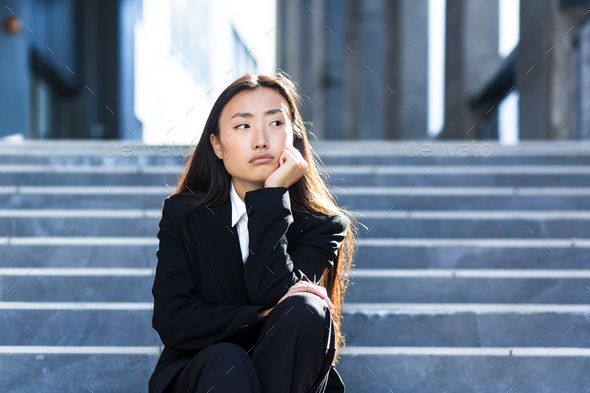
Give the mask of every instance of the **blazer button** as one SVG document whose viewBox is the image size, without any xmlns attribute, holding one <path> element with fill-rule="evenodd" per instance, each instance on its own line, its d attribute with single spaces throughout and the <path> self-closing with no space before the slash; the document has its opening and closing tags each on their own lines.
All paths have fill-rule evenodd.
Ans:
<svg viewBox="0 0 590 393">
<path fill-rule="evenodd" d="M 242 324 L 241 329 L 245 331 L 250 331 L 251 329 L 252 328 L 248 325 L 243 325 Z"/>
<path fill-rule="evenodd" d="M 253 212 L 253 206 L 249 204 L 246 207 L 247 212 L 248 216 L 251 216 Z"/>
</svg>

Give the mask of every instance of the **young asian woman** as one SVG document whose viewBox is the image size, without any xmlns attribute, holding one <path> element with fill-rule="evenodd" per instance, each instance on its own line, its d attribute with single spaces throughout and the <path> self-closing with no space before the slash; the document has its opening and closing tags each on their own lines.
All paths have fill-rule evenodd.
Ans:
<svg viewBox="0 0 590 393">
<path fill-rule="evenodd" d="M 195 151 L 188 161 L 175 193 L 164 201 L 158 235 L 157 267 L 152 291 L 154 298 L 153 326 L 165 346 L 149 382 L 149 393 L 180 392 L 208 392 L 214 387 L 216 392 L 259 392 L 336 393 L 345 391 L 345 385 L 335 367 L 339 345 L 343 341 L 339 323 L 351 260 L 354 223 L 345 210 L 337 206 L 318 172 L 297 107 L 295 85 L 279 73 L 275 76 L 245 75 L 234 82 L 217 98 Z"/>
</svg>

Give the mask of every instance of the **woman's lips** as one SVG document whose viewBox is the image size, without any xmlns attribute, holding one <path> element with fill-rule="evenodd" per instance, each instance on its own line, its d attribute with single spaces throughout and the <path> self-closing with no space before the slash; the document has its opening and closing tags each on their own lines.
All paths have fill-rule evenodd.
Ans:
<svg viewBox="0 0 590 393">
<path fill-rule="evenodd" d="M 253 164 L 259 164 L 266 163 L 272 161 L 272 158 L 268 157 L 264 157 L 266 158 L 262 158 L 254 160 L 249 163 Z"/>
</svg>

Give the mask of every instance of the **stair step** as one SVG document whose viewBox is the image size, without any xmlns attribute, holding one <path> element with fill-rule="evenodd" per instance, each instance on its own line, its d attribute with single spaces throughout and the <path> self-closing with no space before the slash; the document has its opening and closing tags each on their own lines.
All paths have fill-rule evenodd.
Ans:
<svg viewBox="0 0 590 393">
<path fill-rule="evenodd" d="M 451 348 L 379 348 L 351 346 L 341 351 L 337 368 L 346 385 L 347 391 L 360 393 L 383 391 L 401 392 L 412 391 L 462 391 L 494 392 L 511 390 L 531 392 L 586 391 L 590 388 L 590 361 L 586 348 L 512 348 L 512 357 L 509 348 Z M 39 347 L 38 353 L 24 354 L 0 354 L 0 366 L 4 370 L 0 382 L 7 390 L 17 392 L 33 391 L 38 392 L 73 391 L 124 391 L 147 392 L 147 384 L 158 359 L 158 355 L 97 354 L 58 354 L 53 347 Z"/>
<path fill-rule="evenodd" d="M 347 301 L 354 302 L 371 302 L 452 303 L 466 301 L 481 303 L 531 303 L 582 304 L 588 301 L 589 291 L 586 276 L 577 277 L 572 278 L 467 278 L 459 277 L 451 278 L 429 277 L 354 277 L 348 290 Z M 146 302 L 153 301 L 151 290 L 154 280 L 153 276 L 6 276 L 1 279 L 2 294 L 0 299 L 14 301 L 40 301 L 61 302 L 74 301 L 85 302 L 89 301 L 106 302 Z"/>
<path fill-rule="evenodd" d="M 489 392 L 517 392 L 590 391 L 590 332 L 585 328 L 590 314 L 590 224 L 590 142 L 525 142 L 513 147 L 490 141 L 490 157 L 451 157 L 448 153 L 465 141 L 426 141 L 385 141 L 323 142 L 312 144 L 319 154 L 338 204 L 353 212 L 359 221 L 358 246 L 343 309 L 342 330 L 346 339 L 337 368 L 350 392 L 468 391 Z M 162 147 L 150 146 L 151 151 L 125 157 L 120 149 L 124 141 L 26 141 L 22 143 L 0 143 L 0 256 L 0 308 L 4 310 L 0 340 L 0 390 L 13 392 L 100 391 L 145 391 L 163 345 L 152 325 L 153 303 L 152 287 L 157 260 L 159 222 L 164 199 L 173 193 L 187 159 L 177 152 L 189 153 L 188 146 L 175 146 L 161 157 Z M 424 158 L 418 148 L 425 143 L 446 148 Z"/>
<path fill-rule="evenodd" d="M 460 311 L 460 307 L 456 307 L 456 312 L 442 313 L 434 313 L 429 310 L 385 313 L 361 311 L 354 313 L 350 310 L 343 315 L 342 330 L 345 334 L 346 345 L 363 346 L 412 346 L 435 347 L 543 347 L 547 346 L 570 347 L 582 347 L 586 348 L 590 346 L 590 332 L 586 328 L 590 306 L 580 312 L 552 312 L 550 307 L 545 307 L 545 311 L 531 312 L 524 307 L 512 307 L 511 311 L 485 313 L 484 307 L 479 307 L 481 312 Z M 502 311 L 502 307 L 497 307 L 497 311 Z"/>
<path fill-rule="evenodd" d="M 397 239 L 423 237 L 443 238 L 462 238 L 469 235 L 475 238 L 513 238 L 517 237 L 564 238 L 590 238 L 590 211 L 574 211 L 552 212 L 542 211 L 516 215 L 520 211 L 492 212 L 481 211 L 471 212 L 394 211 L 377 211 L 366 214 L 360 211 L 357 217 L 358 221 L 369 229 L 360 232 L 364 239 L 393 237 Z M 69 211 L 39 210 L 21 210 L 0 211 L 0 228 L 0 237 L 60 236 L 66 234 L 74 236 L 156 237 L 162 212 L 156 209 L 144 210 L 109 210 L 97 209 Z"/>
<path fill-rule="evenodd" d="M 581 187 L 553 188 L 548 189 L 536 188 L 497 188 L 475 187 L 471 188 L 445 187 L 434 187 L 418 189 L 410 187 L 377 189 L 368 187 L 357 189 L 350 187 L 340 190 L 334 186 L 333 191 L 337 198 L 338 204 L 352 211 L 368 210 L 372 209 L 388 211 L 393 208 L 397 210 L 446 210 L 450 211 L 473 210 L 507 211 L 507 207 L 512 210 L 590 210 L 590 188 Z M 0 186 L 0 203 L 3 208 L 18 209 L 61 209 L 65 206 L 74 209 L 160 209 L 164 199 L 175 191 L 164 187 L 99 186 L 95 187 L 60 187 Z"/>
<path fill-rule="evenodd" d="M 3 258 L 2 267 L 13 267 L 28 268 L 32 266 L 49 267 L 98 267 L 102 268 L 115 267 L 140 268 L 147 267 L 154 268 L 157 262 L 156 253 L 158 246 L 158 241 L 153 239 L 146 239 L 145 244 L 135 245 L 130 242 L 125 242 L 119 245 L 110 245 L 106 247 L 102 245 L 58 245 L 54 244 L 40 245 L 23 244 L 19 245 L 13 242 L 9 244 L 7 240 L 0 238 L 0 254 Z"/>
<path fill-rule="evenodd" d="M 397 309 L 387 312 L 355 310 L 355 303 L 345 307 L 342 325 L 347 345 L 377 346 L 470 347 L 508 347 L 512 346 L 529 347 L 549 346 L 570 347 L 590 347 L 590 332 L 586 329 L 589 307 L 577 306 L 577 311 L 571 306 L 546 305 L 542 308 L 526 308 L 522 305 L 496 305 L 496 309 L 486 313 L 485 305 L 471 305 L 477 312 L 460 309 L 468 305 L 438 305 L 439 312 L 404 309 L 399 304 Z M 152 310 L 150 305 L 138 304 L 146 309 L 19 309 L 17 305 L 8 304 L 7 317 L 0 320 L 0 325 L 5 333 L 0 338 L 0 346 L 32 346 L 55 345 L 82 346 L 162 346 L 161 341 L 156 331 L 151 326 Z M 33 307 L 37 304 L 33 303 L 25 305 Z M 47 302 L 36 306 L 48 306 Z M 450 306 L 454 306 L 455 311 L 450 311 Z"/>
<path fill-rule="evenodd" d="M 520 355 L 520 348 L 513 348 L 513 355 L 509 356 L 509 348 L 501 348 L 494 352 L 487 348 L 465 351 L 471 355 L 453 355 L 451 350 L 443 354 L 438 354 L 427 347 L 422 354 L 414 354 L 417 348 L 410 348 L 410 354 L 374 354 L 373 348 L 363 352 L 358 348 L 350 348 L 356 355 L 341 355 L 337 368 L 346 384 L 347 391 L 362 393 L 377 392 L 462 392 L 475 391 L 483 393 L 504 392 L 558 392 L 572 391 L 581 392 L 590 390 L 590 360 L 589 356 L 563 355 L 550 347 L 531 351 L 525 351 Z"/>
<path fill-rule="evenodd" d="M 394 150 L 382 155 L 374 149 L 368 152 L 363 152 L 361 148 L 354 151 L 315 149 L 325 165 L 423 165 L 459 165 L 463 166 L 492 165 L 586 165 L 590 164 L 590 157 L 584 151 L 573 154 L 561 152 L 557 149 L 551 152 L 542 152 L 530 155 L 502 155 L 498 154 L 487 157 L 452 157 L 447 153 L 444 157 L 440 149 L 436 156 L 424 157 L 417 155 L 413 157 L 407 157 L 402 154 L 396 154 Z M 148 166 L 169 165 L 176 166 L 183 165 L 187 161 L 181 156 L 189 150 L 185 147 L 160 155 L 160 149 L 154 155 L 147 151 L 144 155 L 139 148 L 137 154 L 128 156 L 105 154 L 102 148 L 91 150 L 81 150 L 57 151 L 53 149 L 45 152 L 28 149 L 27 151 L 15 152 L 13 147 L 7 147 L 0 142 L 0 165 L 65 165 L 88 166 L 110 166 L 125 165 Z"/>
<path fill-rule="evenodd" d="M 527 247 L 521 247 L 517 244 L 500 246 L 488 243 L 479 246 L 442 244 L 429 243 L 425 241 L 423 245 L 401 244 L 395 245 L 367 244 L 360 240 L 355 261 L 356 267 L 383 269 L 424 269 L 428 268 L 439 269 L 465 268 L 470 269 L 490 268 L 497 269 L 518 269 L 527 268 L 550 269 L 565 269 L 564 260 L 570 269 L 590 269 L 590 254 L 587 247 L 579 247 L 577 241 L 562 242 L 558 248 L 551 245 L 550 249 L 541 241 L 533 244 L 523 243 Z M 3 257 L 3 267 L 29 268 L 33 266 L 44 267 L 120 267 L 137 268 L 146 267 L 155 268 L 158 243 L 157 238 L 144 239 L 143 244 L 134 244 L 134 242 L 119 242 L 123 244 L 95 245 L 56 244 L 39 238 L 37 244 L 21 244 L 9 243 L 7 238 L 0 238 L 0 253 Z"/>
<path fill-rule="evenodd" d="M 0 376 L 0 385 L 4 391 L 17 393 L 34 392 L 44 393 L 65 392 L 148 392 L 148 381 L 155 368 L 159 356 L 155 355 L 101 354 L 67 354 L 51 353 L 52 347 L 46 348 L 43 353 L 43 347 L 35 354 L 0 354 L 0 368 L 3 372 Z"/>
<path fill-rule="evenodd" d="M 494 247 L 490 244 L 475 246 L 466 245 L 462 246 L 454 246 L 450 244 L 437 244 L 426 242 L 422 245 L 399 244 L 395 245 L 373 245 L 360 242 L 355 262 L 356 266 L 367 268 L 388 269 L 392 268 L 401 269 L 450 269 L 454 268 L 471 269 L 487 268 L 492 269 L 520 269 L 527 268 L 550 269 L 565 269 L 564 261 L 567 261 L 567 266 L 572 269 L 590 269 L 590 253 L 586 247 L 578 247 L 576 242 L 570 242 L 570 246 L 552 247 L 548 249 L 546 244 L 539 242 L 535 246 L 521 247 L 517 244 Z"/>
<path fill-rule="evenodd" d="M 398 165 L 394 166 L 376 165 L 335 165 L 324 168 L 330 177 L 332 185 L 341 186 L 352 185 L 356 187 L 369 186 L 424 186 L 465 187 L 469 186 L 522 187 L 556 186 L 564 187 L 590 183 L 590 167 L 586 165 L 492 165 L 441 165 L 437 166 L 421 165 Z M 0 164 L 0 184 L 43 186 L 56 186 L 81 185 L 96 186 L 102 185 L 117 186 L 155 186 L 176 185 L 184 168 L 178 165 L 170 166 L 137 166 L 133 165 L 103 166 Z"/>
<path fill-rule="evenodd" d="M 156 331 L 152 328 L 151 321 L 153 312 L 151 304 L 147 309 L 122 309 L 118 310 L 106 309 L 61 309 L 57 310 L 49 309 L 19 309 L 17 304 L 3 303 L 10 311 L 5 308 L 3 312 L 4 317 L 0 321 L 3 333 L 0 337 L 0 346 L 8 346 L 12 345 L 27 346 L 59 345 L 78 346 L 162 346 L 161 341 Z M 142 305 L 133 305 L 138 307 Z"/>
</svg>

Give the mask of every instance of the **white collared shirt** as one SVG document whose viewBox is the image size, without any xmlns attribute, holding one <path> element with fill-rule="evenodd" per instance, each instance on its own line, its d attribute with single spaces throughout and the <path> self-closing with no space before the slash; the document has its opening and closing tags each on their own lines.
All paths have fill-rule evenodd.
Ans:
<svg viewBox="0 0 590 393">
<path fill-rule="evenodd" d="M 244 265 L 248 256 L 249 233 L 248 232 L 248 216 L 246 210 L 245 202 L 240 198 L 236 191 L 232 179 L 231 183 L 230 196 L 232 207 L 232 228 L 237 224 L 237 228 L 239 240 L 243 261 Z"/>
</svg>

